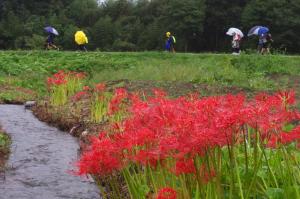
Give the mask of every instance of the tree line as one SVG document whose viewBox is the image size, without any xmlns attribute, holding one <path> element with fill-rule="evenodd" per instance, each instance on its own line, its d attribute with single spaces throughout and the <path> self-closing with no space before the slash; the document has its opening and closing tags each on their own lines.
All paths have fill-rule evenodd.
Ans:
<svg viewBox="0 0 300 199">
<path fill-rule="evenodd" d="M 89 39 L 88 49 L 93 50 L 98 49 L 102 51 L 129 51 L 162 50 L 164 46 L 165 32 L 170 31 L 177 39 L 176 50 L 191 52 L 213 51 L 220 52 L 229 51 L 231 38 L 225 35 L 228 28 L 233 27 L 239 28 L 246 34 L 253 25 L 263 25 L 268 27 L 271 31 L 274 41 L 273 47 L 278 50 L 293 53 L 300 53 L 300 0 L 180 0 L 107 0 L 101 3 L 95 0 L 0 0 L 0 49 L 42 49 L 44 44 L 46 35 L 43 28 L 50 25 L 56 28 L 60 34 L 55 41 L 63 50 L 72 50 L 76 48 L 74 41 L 74 33 L 80 29 L 86 32 Z M 242 44 L 242 49 L 255 49 L 257 45 L 257 38 L 245 38 Z"/>
</svg>

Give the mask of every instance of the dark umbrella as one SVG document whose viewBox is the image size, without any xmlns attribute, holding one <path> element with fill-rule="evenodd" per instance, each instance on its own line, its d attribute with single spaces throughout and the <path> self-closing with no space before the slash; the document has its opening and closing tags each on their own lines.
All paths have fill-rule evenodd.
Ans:
<svg viewBox="0 0 300 199">
<path fill-rule="evenodd" d="M 59 35 L 58 31 L 54 28 L 50 26 L 45 27 L 44 29 L 47 33 L 51 33 L 58 36 Z"/>
</svg>

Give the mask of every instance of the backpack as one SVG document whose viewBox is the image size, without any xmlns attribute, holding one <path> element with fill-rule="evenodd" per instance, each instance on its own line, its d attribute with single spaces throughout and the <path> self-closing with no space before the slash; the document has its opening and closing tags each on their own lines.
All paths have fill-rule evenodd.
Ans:
<svg viewBox="0 0 300 199">
<path fill-rule="evenodd" d="M 175 44 L 176 42 L 176 40 L 174 36 L 172 36 L 173 43 Z"/>
</svg>

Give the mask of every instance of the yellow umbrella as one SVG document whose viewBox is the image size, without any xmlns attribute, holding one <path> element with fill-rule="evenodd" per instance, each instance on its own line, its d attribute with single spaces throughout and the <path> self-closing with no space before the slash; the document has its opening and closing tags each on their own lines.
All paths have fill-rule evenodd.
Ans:
<svg viewBox="0 0 300 199">
<path fill-rule="evenodd" d="M 79 45 L 87 44 L 88 43 L 88 39 L 83 31 L 77 31 L 75 34 L 75 42 Z"/>
</svg>

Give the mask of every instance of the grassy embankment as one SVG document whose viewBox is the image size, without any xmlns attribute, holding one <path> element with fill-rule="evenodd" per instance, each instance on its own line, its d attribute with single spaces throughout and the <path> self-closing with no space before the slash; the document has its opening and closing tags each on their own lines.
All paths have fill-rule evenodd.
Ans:
<svg viewBox="0 0 300 199">
<path fill-rule="evenodd" d="M 0 172 L 2 172 L 3 171 L 5 166 L 5 162 L 8 157 L 8 155 L 10 151 L 10 146 L 11 140 L 9 136 L 4 132 L 2 130 L 0 126 Z"/>
<path fill-rule="evenodd" d="M 299 84 L 300 70 L 300 57 L 296 56 L 282 56 L 278 55 L 270 56 L 249 55 L 235 56 L 222 54 L 218 55 L 214 54 L 171 54 L 156 52 L 128 53 L 113 53 L 91 52 L 87 53 L 71 52 L 24 51 L 0 51 L 0 101 L 9 102 L 20 102 L 45 95 L 45 81 L 46 77 L 61 69 L 76 70 L 87 72 L 90 76 L 91 83 L 103 81 L 120 80 L 132 80 L 135 82 L 130 85 L 138 84 L 141 88 L 146 84 L 168 88 L 177 85 L 174 92 L 180 93 L 180 84 L 184 83 L 185 85 L 181 89 L 198 88 L 190 85 L 196 85 L 203 84 L 214 88 L 231 87 L 238 87 L 246 91 L 256 91 L 265 90 L 269 91 L 294 87 L 296 90 L 300 90 Z M 187 82 L 190 86 L 185 86 Z M 202 87 L 199 87 L 200 93 Z"/>
</svg>

